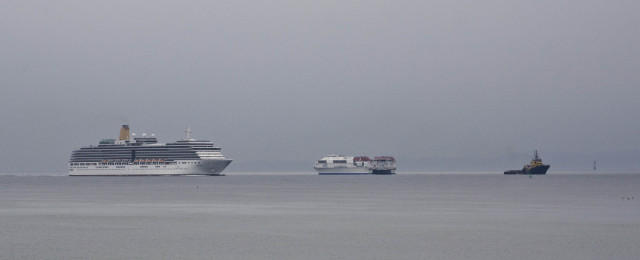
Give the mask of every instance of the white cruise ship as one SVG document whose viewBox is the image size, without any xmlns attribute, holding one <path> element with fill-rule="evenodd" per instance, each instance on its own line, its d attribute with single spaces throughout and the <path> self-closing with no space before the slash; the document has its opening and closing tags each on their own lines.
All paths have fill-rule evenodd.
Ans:
<svg viewBox="0 0 640 260">
<path fill-rule="evenodd" d="M 148 136 L 144 134 L 140 137 L 130 137 L 128 125 L 123 125 L 118 139 L 104 139 L 97 145 L 86 146 L 72 152 L 69 163 L 69 176 L 148 176 L 171 175 L 222 175 L 222 171 L 233 161 L 224 157 L 220 147 L 215 147 L 211 141 L 192 139 L 190 129 L 186 130 L 187 138 L 171 143 L 158 143 L 154 135 Z"/>
<path fill-rule="evenodd" d="M 363 156 L 359 156 L 329 155 L 319 160 L 315 163 L 314 168 L 318 173 L 320 175 L 356 175 L 379 174 L 395 174 L 396 167 L 394 158 L 389 156 L 379 157 L 375 157 L 373 161 L 369 157 Z"/>
</svg>

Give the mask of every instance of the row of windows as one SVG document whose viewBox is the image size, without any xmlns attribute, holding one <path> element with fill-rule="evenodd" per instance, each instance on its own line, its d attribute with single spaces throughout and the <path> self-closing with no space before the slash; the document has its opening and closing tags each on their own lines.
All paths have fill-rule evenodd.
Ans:
<svg viewBox="0 0 640 260">
<path fill-rule="evenodd" d="M 128 162 L 121 162 L 117 163 L 113 162 L 106 163 L 84 162 L 76 162 L 70 163 L 70 166 L 98 166 L 95 168 L 107 168 L 107 166 L 102 166 L 105 165 L 170 165 L 177 164 L 177 162 L 159 162 L 155 161 L 157 162 L 136 162 L 132 163 Z M 181 164 L 200 164 L 200 162 L 181 162 Z"/>
<path fill-rule="evenodd" d="M 171 154 L 175 153 L 178 154 L 193 153 L 197 151 L 192 150 L 145 150 L 143 151 L 139 150 L 108 150 L 96 151 L 77 150 L 72 153 L 75 154 L 132 154 L 133 151 L 137 154 Z M 197 150 L 200 151 L 218 152 L 220 151 L 208 150 Z"/>
<path fill-rule="evenodd" d="M 194 154 L 198 152 L 200 153 L 204 152 L 205 153 L 220 153 L 220 151 L 208 150 L 185 150 L 163 151 L 160 150 L 156 151 L 138 151 L 134 150 L 130 151 L 87 151 L 77 150 L 72 152 L 72 155 L 130 155 L 135 153 L 137 155 L 150 155 L 165 154 L 169 155 L 180 154 Z"/>
<path fill-rule="evenodd" d="M 75 166 L 70 170 L 77 169 L 89 169 L 89 167 L 87 166 Z M 109 167 L 105 166 L 97 166 L 94 168 L 99 169 L 109 169 Z M 119 169 L 124 169 L 127 167 L 123 166 L 117 166 L 114 168 Z M 168 167 L 166 165 L 164 166 L 156 165 L 155 168 L 159 168 L 164 167 L 164 168 Z M 147 168 L 150 166 L 144 165 L 142 165 L 138 167 L 141 168 Z"/>
<path fill-rule="evenodd" d="M 122 150 L 127 149 L 146 150 L 169 149 L 213 149 L 220 150 L 222 147 L 215 147 L 212 145 L 171 145 L 163 146 L 159 145 L 139 146 L 135 146 L 113 145 L 105 146 L 99 145 L 101 146 L 91 146 L 81 147 L 80 150 Z"/>
<path fill-rule="evenodd" d="M 160 154 L 134 154 L 136 155 L 123 153 L 124 154 L 72 154 L 71 157 L 78 157 L 101 158 L 129 158 L 133 157 L 140 158 L 161 158 L 182 157 L 192 157 L 196 158 L 198 154 L 194 153 L 184 154 L 172 154 L 166 153 Z"/>
<path fill-rule="evenodd" d="M 347 161 L 345 160 L 333 160 L 332 163 L 347 163 Z M 325 160 L 318 160 L 317 163 L 327 163 L 327 161 Z"/>
</svg>

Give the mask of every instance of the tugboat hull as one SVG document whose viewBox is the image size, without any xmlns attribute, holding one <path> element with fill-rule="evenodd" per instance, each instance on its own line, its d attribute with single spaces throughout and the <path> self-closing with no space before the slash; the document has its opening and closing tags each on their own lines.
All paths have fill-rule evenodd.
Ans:
<svg viewBox="0 0 640 260">
<path fill-rule="evenodd" d="M 513 175 L 517 174 L 528 175 L 544 175 L 550 167 L 550 165 L 541 165 L 527 170 L 526 168 L 522 170 L 509 170 L 504 172 L 505 175 Z"/>
<path fill-rule="evenodd" d="M 546 174 L 547 171 L 550 167 L 550 165 L 542 165 L 535 167 L 531 169 L 530 170 L 525 172 L 525 174 L 538 175 L 542 175 Z"/>
</svg>

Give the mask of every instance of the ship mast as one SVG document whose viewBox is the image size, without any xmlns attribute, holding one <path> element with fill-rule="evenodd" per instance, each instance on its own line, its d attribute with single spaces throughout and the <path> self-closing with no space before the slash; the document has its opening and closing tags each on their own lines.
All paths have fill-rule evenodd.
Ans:
<svg viewBox="0 0 640 260">
<path fill-rule="evenodd" d="M 190 125 L 186 131 L 185 130 L 186 136 L 186 140 L 190 140 L 192 139 L 191 134 Z"/>
</svg>

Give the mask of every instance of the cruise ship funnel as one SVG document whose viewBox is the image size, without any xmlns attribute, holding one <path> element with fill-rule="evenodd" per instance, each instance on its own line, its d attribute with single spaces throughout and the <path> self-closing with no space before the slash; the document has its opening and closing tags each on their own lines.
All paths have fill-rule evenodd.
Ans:
<svg viewBox="0 0 640 260">
<path fill-rule="evenodd" d="M 127 125 L 122 125 L 120 132 L 120 134 L 118 140 L 130 140 L 129 130 L 129 126 Z"/>
</svg>

